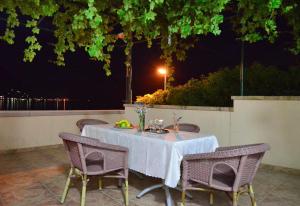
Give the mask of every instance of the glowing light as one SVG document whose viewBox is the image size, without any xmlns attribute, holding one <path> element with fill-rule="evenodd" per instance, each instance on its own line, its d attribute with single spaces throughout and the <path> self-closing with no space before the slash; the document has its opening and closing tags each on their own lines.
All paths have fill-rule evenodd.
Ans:
<svg viewBox="0 0 300 206">
<path fill-rule="evenodd" d="M 167 74 L 167 69 L 166 69 L 162 67 L 163 68 L 158 68 L 158 73 L 163 75 Z"/>
<path fill-rule="evenodd" d="M 159 74 L 163 75 L 164 79 L 164 90 L 166 90 L 167 82 L 167 69 L 163 67 L 159 67 L 161 68 L 157 68 L 159 69 L 157 70 Z"/>
</svg>

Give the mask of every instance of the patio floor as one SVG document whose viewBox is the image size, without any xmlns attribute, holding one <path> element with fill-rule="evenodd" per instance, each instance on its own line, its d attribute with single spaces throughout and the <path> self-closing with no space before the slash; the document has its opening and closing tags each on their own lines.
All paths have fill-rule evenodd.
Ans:
<svg viewBox="0 0 300 206">
<path fill-rule="evenodd" d="M 68 166 L 68 161 L 64 150 L 61 146 L 57 148 L 44 149 L 27 152 L 22 152 L 11 154 L 0 154 L 0 206 L 48 206 L 61 205 L 58 201 L 62 192 L 65 183 Z M 300 176 L 290 174 L 265 168 L 261 168 L 256 176 L 254 184 L 258 206 L 299 206 L 300 202 Z M 120 189 L 116 188 L 117 182 L 114 180 L 110 180 L 104 181 L 104 189 L 101 191 L 97 190 L 97 181 L 91 180 L 88 185 L 86 206 L 112 206 L 123 205 L 123 197 Z M 157 190 L 144 196 L 140 199 L 135 198 L 136 194 L 144 188 L 152 184 L 160 182 L 159 180 L 148 177 L 139 180 L 135 175 L 130 175 L 129 180 L 129 205 L 136 206 L 153 206 L 164 205 L 164 190 Z M 78 179 L 70 190 L 65 204 L 70 206 L 79 205 L 80 193 L 80 182 Z M 201 192 L 192 192 L 194 199 L 188 200 L 187 205 L 196 206 L 208 206 L 208 194 Z M 218 192 L 215 195 L 215 206 L 229 206 L 230 202 L 224 193 Z M 246 206 L 250 205 L 250 201 L 246 195 L 241 197 L 239 204 L 241 206 Z M 172 193 L 175 203 L 179 205 L 180 201 L 180 192 L 172 191 Z"/>
</svg>

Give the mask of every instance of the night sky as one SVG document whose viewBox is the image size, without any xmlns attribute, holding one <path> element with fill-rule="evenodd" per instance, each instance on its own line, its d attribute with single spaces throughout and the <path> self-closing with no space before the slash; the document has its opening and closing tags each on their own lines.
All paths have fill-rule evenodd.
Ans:
<svg viewBox="0 0 300 206">
<path fill-rule="evenodd" d="M 112 76 L 106 77 L 101 63 L 89 60 L 88 56 L 82 49 L 74 53 L 68 53 L 66 56 L 66 67 L 59 67 L 52 63 L 55 58 L 51 44 L 55 42 L 52 32 L 41 30 L 39 37 L 43 47 L 32 63 L 23 63 L 24 40 L 28 34 L 28 29 L 21 27 L 16 30 L 16 40 L 14 45 L 8 45 L 5 41 L 0 41 L 0 95 L 6 94 L 11 89 L 16 89 L 28 94 L 32 97 L 47 97 L 51 98 L 60 97 L 64 97 L 73 99 L 90 100 L 95 103 L 94 108 L 121 108 L 125 97 L 125 69 L 124 62 L 125 58 L 122 45 L 116 47 L 112 55 L 112 65 L 111 63 Z M 232 67 L 240 63 L 240 53 L 241 47 L 240 43 L 229 29 L 225 27 L 221 36 L 217 37 L 210 36 L 204 37 L 189 51 L 187 59 L 183 62 L 175 62 L 175 85 L 184 83 L 193 77 L 199 77 L 200 75 L 215 71 L 223 67 Z M 160 46 L 156 42 L 150 50 L 144 42 L 134 45 L 133 54 L 133 97 L 153 92 L 158 89 L 163 88 L 163 78 L 157 74 L 156 68 L 164 63 L 159 59 L 160 53 Z M 287 45 L 285 39 L 279 39 L 274 45 L 266 42 L 245 45 L 245 66 L 247 67 L 254 62 L 258 62 L 267 65 L 274 65 L 280 68 L 285 69 L 293 65 L 299 65 L 299 56 L 292 55 L 285 49 Z M 0 20 L 0 34 L 2 35 L 4 31 L 4 22 Z M 40 27 L 48 27 L 47 22 Z"/>
</svg>

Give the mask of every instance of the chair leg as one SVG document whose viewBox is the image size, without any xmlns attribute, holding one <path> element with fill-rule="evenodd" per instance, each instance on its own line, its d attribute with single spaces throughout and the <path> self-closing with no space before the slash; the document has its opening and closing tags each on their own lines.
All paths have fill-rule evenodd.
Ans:
<svg viewBox="0 0 300 206">
<path fill-rule="evenodd" d="M 98 180 L 98 189 L 101 190 L 102 190 L 102 177 L 99 177 Z"/>
<path fill-rule="evenodd" d="M 82 188 L 81 197 L 81 201 L 80 206 L 85 206 L 86 192 L 87 181 L 88 182 L 87 176 L 85 173 L 82 177 Z"/>
<path fill-rule="evenodd" d="M 73 174 L 73 168 L 71 168 L 68 175 L 64 190 L 62 195 L 60 203 L 61 201 L 62 205 L 64 203 L 69 190 L 70 183 L 71 179 L 71 177 Z"/>
<path fill-rule="evenodd" d="M 118 187 L 121 188 L 122 188 L 123 184 L 123 179 L 119 178 L 118 181 Z M 124 182 L 124 184 L 125 184 L 125 183 Z"/>
<path fill-rule="evenodd" d="M 252 206 L 256 206 L 257 205 L 256 202 L 253 188 L 251 184 L 249 186 L 249 194 L 251 199 L 252 205 Z"/>
<path fill-rule="evenodd" d="M 213 192 L 209 192 L 209 198 L 210 196 L 209 200 L 210 198 L 209 203 L 211 206 L 212 206 L 214 202 Z"/>
<path fill-rule="evenodd" d="M 186 191 L 185 193 L 186 197 L 191 198 L 189 199 L 193 199 L 193 197 L 190 193 Z M 177 190 L 181 192 L 183 191 L 182 187 L 176 186 L 178 187 L 172 188 L 176 190 Z"/>
<path fill-rule="evenodd" d="M 232 201 L 233 202 L 232 205 L 234 206 L 238 206 L 237 203 L 237 198 L 238 200 L 237 196 L 237 192 L 233 192 Z"/>
<path fill-rule="evenodd" d="M 182 198 L 181 196 L 182 201 L 181 206 L 185 206 L 186 204 L 186 196 L 185 198 L 186 194 L 185 190 L 183 190 L 182 193 Z"/>
<path fill-rule="evenodd" d="M 129 191 L 128 183 L 128 179 L 125 179 L 124 186 L 124 188 L 125 192 L 124 190 L 125 196 L 124 194 L 125 198 L 125 206 L 128 206 L 129 204 L 129 198 L 128 191 L 129 193 L 128 189 Z"/>
</svg>

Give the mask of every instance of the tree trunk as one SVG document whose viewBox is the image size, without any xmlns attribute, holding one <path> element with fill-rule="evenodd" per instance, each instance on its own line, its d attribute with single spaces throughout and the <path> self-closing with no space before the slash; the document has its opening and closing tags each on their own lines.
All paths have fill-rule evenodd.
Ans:
<svg viewBox="0 0 300 206">
<path fill-rule="evenodd" d="M 125 103 L 128 104 L 132 104 L 132 46 L 129 50 L 129 52 L 127 56 L 125 57 L 127 58 L 126 61 L 127 62 L 126 67 L 126 96 Z"/>
</svg>

